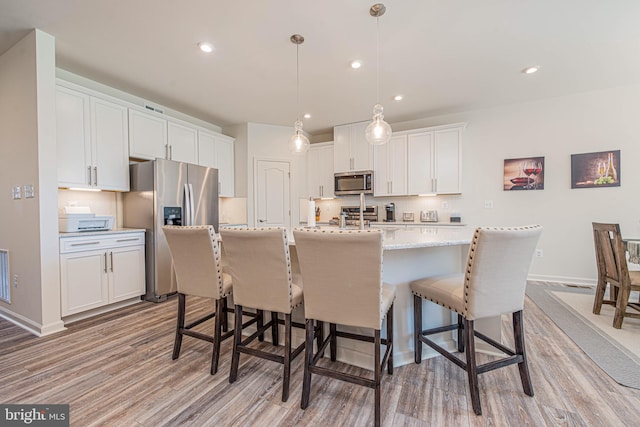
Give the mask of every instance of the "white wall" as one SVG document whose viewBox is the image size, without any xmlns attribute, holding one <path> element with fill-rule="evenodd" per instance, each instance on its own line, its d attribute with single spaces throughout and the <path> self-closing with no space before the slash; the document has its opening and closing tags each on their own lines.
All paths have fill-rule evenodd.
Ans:
<svg viewBox="0 0 640 427">
<path fill-rule="evenodd" d="M 539 279 L 564 280 L 582 283 L 593 283 L 596 277 L 596 268 L 591 227 L 591 222 L 611 222 L 620 224 L 623 236 L 640 238 L 640 204 L 638 200 L 640 177 L 640 168 L 635 167 L 640 158 L 640 119 L 640 85 L 585 93 L 530 103 L 429 118 L 417 121 L 392 124 L 394 131 L 458 122 L 467 122 L 467 128 L 463 135 L 463 181 L 462 196 L 451 198 L 450 209 L 460 210 L 464 222 L 473 226 L 516 225 L 538 223 L 546 227 L 538 246 L 544 253 L 544 258 L 534 258 L 530 275 Z M 621 186 L 612 188 L 571 189 L 570 176 L 570 154 L 604 151 L 621 149 Z M 545 189 L 538 191 L 502 191 L 503 159 L 545 155 Z M 484 209 L 484 200 L 493 200 L 494 209 Z M 439 196 L 440 200 L 447 200 L 446 196 Z"/>
<path fill-rule="evenodd" d="M 0 303 L 0 314 L 24 326 L 37 334 L 47 334 L 63 329 L 60 313 L 60 288 L 59 279 L 57 209 L 57 183 L 55 125 L 55 43 L 53 37 L 38 30 L 34 30 L 0 57 L 0 144 L 2 151 L 0 158 L 0 193 L 3 209 L 3 219 L 0 223 L 0 247 L 10 251 L 10 270 L 12 277 L 11 304 Z M 12 200 L 10 189 L 14 186 L 23 186 L 29 184 L 35 185 L 35 198 Z M 17 286 L 13 286 L 13 275 L 18 275 Z"/>
</svg>

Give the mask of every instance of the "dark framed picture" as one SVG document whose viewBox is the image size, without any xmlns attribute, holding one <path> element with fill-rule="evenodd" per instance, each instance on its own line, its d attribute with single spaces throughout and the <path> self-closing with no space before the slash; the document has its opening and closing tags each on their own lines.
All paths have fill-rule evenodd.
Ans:
<svg viewBox="0 0 640 427">
<path fill-rule="evenodd" d="M 505 191 L 520 190 L 544 190 L 544 156 L 540 157 L 535 157 L 511 159 L 504 159 L 503 188 Z"/>
<path fill-rule="evenodd" d="M 620 186 L 621 181 L 620 162 L 620 150 L 615 150 L 611 151 L 606 151 L 589 153 L 575 154 L 571 154 L 571 188 L 590 188 L 613 187 Z"/>
</svg>

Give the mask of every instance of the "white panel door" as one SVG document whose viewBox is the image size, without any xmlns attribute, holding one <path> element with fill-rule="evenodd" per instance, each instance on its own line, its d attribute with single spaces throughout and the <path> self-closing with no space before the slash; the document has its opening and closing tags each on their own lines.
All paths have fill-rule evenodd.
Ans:
<svg viewBox="0 0 640 427">
<path fill-rule="evenodd" d="M 169 121 L 167 125 L 169 152 L 169 159 L 172 160 L 194 164 L 198 164 L 198 137 L 197 130 L 193 127 L 191 127 Z"/>
<path fill-rule="evenodd" d="M 413 195 L 434 193 L 435 191 L 432 175 L 433 168 L 432 163 L 433 139 L 433 132 L 416 133 L 408 135 L 407 149 L 408 157 L 407 161 L 408 177 L 408 194 Z"/>
<path fill-rule="evenodd" d="M 107 101 L 91 97 L 91 136 L 93 152 L 94 180 L 94 186 L 106 190 L 129 191 L 129 176 L 127 108 Z"/>
<path fill-rule="evenodd" d="M 129 143 L 130 157 L 152 160 L 159 158 L 168 158 L 167 131 L 167 120 L 139 111 L 129 109 Z"/>
<path fill-rule="evenodd" d="M 58 167 L 58 185 L 62 187 L 77 187 L 86 188 L 91 187 L 90 175 L 91 159 L 91 149 L 89 96 L 63 87 L 57 87 L 56 94 L 57 157 Z"/>
<path fill-rule="evenodd" d="M 290 218 L 290 165 L 288 162 L 257 160 L 255 174 L 256 225 L 259 227 L 289 227 L 291 223 Z"/>
</svg>

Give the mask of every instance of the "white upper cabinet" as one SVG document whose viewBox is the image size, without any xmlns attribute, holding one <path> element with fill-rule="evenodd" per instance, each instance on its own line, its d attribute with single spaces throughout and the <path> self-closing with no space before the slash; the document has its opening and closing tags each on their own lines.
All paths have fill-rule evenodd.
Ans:
<svg viewBox="0 0 640 427">
<path fill-rule="evenodd" d="M 223 197 L 234 197 L 234 139 L 224 135 L 218 134 L 203 130 L 198 130 L 198 164 L 218 169 L 219 189 L 219 195 Z"/>
<path fill-rule="evenodd" d="M 56 92 L 57 151 L 58 163 L 58 187 L 93 188 L 117 191 L 129 191 L 127 111 L 126 107 L 58 85 Z"/>
<path fill-rule="evenodd" d="M 307 157 L 307 168 L 308 174 L 307 179 L 307 186 L 310 198 L 334 198 L 334 173 L 333 169 L 334 151 L 333 153 L 334 144 L 330 142 L 328 143 L 311 144 Z"/>
<path fill-rule="evenodd" d="M 169 159 L 169 152 L 167 130 L 167 121 L 160 117 L 133 109 L 129 109 L 129 156 L 134 158 L 152 160 L 159 158 Z"/>
<path fill-rule="evenodd" d="M 447 126 L 440 126 L 436 128 L 428 128 L 407 132 L 407 146 L 408 194 L 461 194 L 461 135 L 465 124 L 456 124 Z"/>
<path fill-rule="evenodd" d="M 196 164 L 198 163 L 198 132 L 196 128 L 171 121 L 168 121 L 167 127 L 168 133 L 168 148 L 169 154 L 168 158 L 172 160 L 189 163 Z"/>
<path fill-rule="evenodd" d="M 365 132 L 369 122 L 358 122 L 360 123 L 347 124 L 334 127 L 334 172 L 343 172 L 373 170 L 373 146 L 368 143 L 365 138 Z"/>
<path fill-rule="evenodd" d="M 374 146 L 374 196 L 398 196 L 407 194 L 407 135 L 394 135 L 386 145 Z"/>
</svg>

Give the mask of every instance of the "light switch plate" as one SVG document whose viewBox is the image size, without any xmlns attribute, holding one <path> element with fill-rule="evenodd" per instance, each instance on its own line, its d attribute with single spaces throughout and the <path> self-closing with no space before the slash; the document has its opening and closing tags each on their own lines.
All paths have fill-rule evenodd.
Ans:
<svg viewBox="0 0 640 427">
<path fill-rule="evenodd" d="M 27 198 L 34 198 L 35 196 L 35 194 L 34 185 L 24 185 L 24 197 Z"/>
<path fill-rule="evenodd" d="M 16 186 L 12 188 L 12 198 L 15 200 L 20 199 L 22 198 L 21 193 L 21 188 L 20 186 Z"/>
</svg>

